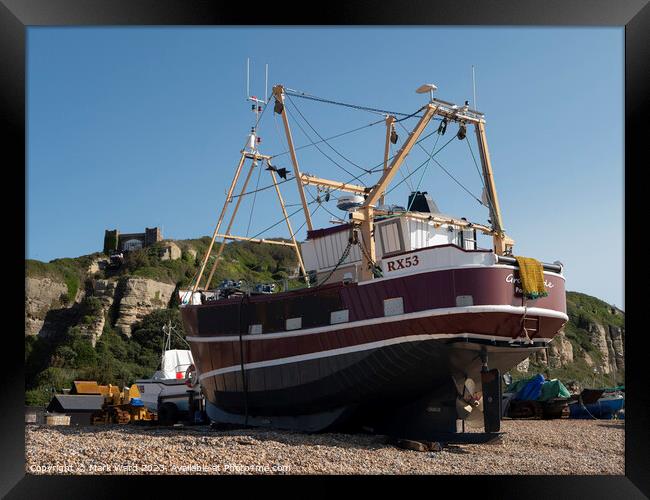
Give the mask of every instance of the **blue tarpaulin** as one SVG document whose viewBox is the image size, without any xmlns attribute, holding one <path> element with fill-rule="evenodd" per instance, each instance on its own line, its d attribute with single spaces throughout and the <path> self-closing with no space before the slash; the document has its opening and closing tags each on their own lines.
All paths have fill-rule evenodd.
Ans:
<svg viewBox="0 0 650 500">
<path fill-rule="evenodd" d="M 545 381 L 543 374 L 539 374 L 534 377 L 528 381 L 524 387 L 520 390 L 515 399 L 520 400 L 536 400 L 540 397 L 541 393 L 542 387 Z"/>
</svg>

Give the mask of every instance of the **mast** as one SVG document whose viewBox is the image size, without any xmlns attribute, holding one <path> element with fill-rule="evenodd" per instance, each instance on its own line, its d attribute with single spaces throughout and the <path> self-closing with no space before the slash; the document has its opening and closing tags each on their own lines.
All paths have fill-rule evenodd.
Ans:
<svg viewBox="0 0 650 500">
<path fill-rule="evenodd" d="M 193 295 L 197 291 L 206 265 L 211 253 L 213 246 L 229 204 L 232 199 L 232 194 L 240 175 L 246 156 L 243 151 L 230 186 L 221 212 L 216 226 L 213 233 L 212 238 L 201 265 L 201 267 L 192 291 Z"/>
<path fill-rule="evenodd" d="M 387 115 L 385 120 L 386 126 L 386 133 L 384 155 L 384 164 L 383 168 L 384 174 L 388 169 L 388 163 L 390 151 L 390 145 L 393 127 L 393 123 L 395 122 L 395 117 L 391 115 Z M 379 202 L 380 206 L 385 204 L 385 192 L 383 192 L 380 198 Z"/>
<path fill-rule="evenodd" d="M 309 231 L 313 230 L 312 221 L 304 191 L 301 175 L 290 128 L 285 108 L 284 91 L 284 87 L 281 85 L 277 85 L 273 87 L 273 94 L 279 106 L 275 106 L 275 111 L 282 116 L 286 136 L 294 169 L 294 177 L 295 177 L 306 221 L 307 227 Z"/>
<path fill-rule="evenodd" d="M 356 211 L 352 213 L 352 219 L 360 225 L 362 237 L 362 244 L 366 247 L 363 253 L 363 263 L 361 271 L 361 279 L 365 281 L 373 277 L 371 270 L 376 258 L 374 235 L 374 207 L 399 169 L 401 165 L 436 112 L 437 106 L 431 103 L 426 106 L 424 113 L 389 166 L 384 172 L 378 183 L 374 186 L 361 207 Z"/>
<path fill-rule="evenodd" d="M 479 152 L 481 159 L 483 176 L 485 181 L 485 186 L 488 196 L 490 216 L 494 232 L 493 239 L 495 253 L 502 255 L 507 252 L 511 251 L 514 241 L 506 236 L 503 227 L 502 219 L 491 163 L 485 132 L 485 125 L 484 121 L 478 121 L 475 125 L 475 129 L 479 148 Z"/>
<path fill-rule="evenodd" d="M 286 209 L 277 181 L 275 174 L 275 171 L 271 169 L 270 172 L 275 190 L 277 194 L 282 210 L 293 245 L 294 246 L 299 266 L 303 274 L 304 279 L 308 287 L 309 285 L 309 279 L 307 275 L 297 242 Z"/>
<path fill-rule="evenodd" d="M 247 187 L 257 163 L 257 159 L 252 159 L 251 166 L 246 177 L 236 203 L 227 228 L 224 236 L 229 236 L 237 213 Z M 223 237 L 213 264 L 205 284 L 205 289 L 208 289 L 217 266 L 218 261 L 224 249 L 226 242 L 226 238 Z"/>
</svg>

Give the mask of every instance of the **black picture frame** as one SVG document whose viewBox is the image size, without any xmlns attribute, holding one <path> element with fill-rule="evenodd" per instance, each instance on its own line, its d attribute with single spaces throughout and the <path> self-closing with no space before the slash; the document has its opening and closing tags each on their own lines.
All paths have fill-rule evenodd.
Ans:
<svg viewBox="0 0 650 500">
<path fill-rule="evenodd" d="M 329 2 L 325 9 L 315 9 L 304 3 L 288 2 L 257 7 L 195 0 L 0 0 L 0 116 L 5 125 L 3 144 L 5 177 L 10 171 L 15 175 L 3 199 L 5 217 L 25 231 L 25 219 L 16 216 L 21 195 L 25 196 L 25 136 L 26 28 L 30 26 L 131 25 L 218 25 L 222 24 L 297 25 L 390 25 L 401 24 L 422 25 L 619 26 L 625 28 L 625 163 L 626 215 L 624 223 L 625 230 L 643 228 L 644 183 L 631 181 L 643 167 L 642 159 L 648 134 L 647 116 L 650 85 L 650 7 L 647 0 L 452 0 L 398 2 L 378 1 L 358 1 L 336 4 Z M 626 389 L 625 476 L 440 476 L 410 478 L 431 495 L 440 491 L 443 485 L 458 493 L 501 498 L 642 498 L 650 495 L 650 452 L 648 399 L 643 369 L 648 345 L 634 301 L 647 293 L 641 274 L 647 274 L 639 251 L 643 241 L 637 237 L 626 241 L 625 258 L 631 269 L 625 272 L 626 318 Z M 25 248 L 14 235 L 9 246 L 11 257 L 4 260 L 13 273 L 4 305 L 11 313 L 11 327 L 4 333 L 3 389 L 0 434 L 4 457 L 0 469 L 0 495 L 8 494 L 7 498 L 100 497 L 176 486 L 194 495 L 221 494 L 219 490 L 197 488 L 195 482 L 218 481 L 212 484 L 219 489 L 239 478 L 213 477 L 25 476 L 23 343 L 17 331 L 24 320 L 18 283 L 24 283 L 24 271 L 18 264 L 25 256 Z M 246 495 L 267 492 L 268 482 L 284 481 L 288 478 L 246 478 Z M 319 488 L 338 487 L 339 478 L 319 477 Z M 405 484 L 403 477 L 376 477 L 380 485 L 391 483 Z M 303 17 L 287 18 L 290 12 L 302 13 Z M 291 477 L 291 481 L 316 479 Z M 362 478 L 347 478 L 348 483 Z M 263 13 L 252 17 L 252 11 Z"/>
</svg>

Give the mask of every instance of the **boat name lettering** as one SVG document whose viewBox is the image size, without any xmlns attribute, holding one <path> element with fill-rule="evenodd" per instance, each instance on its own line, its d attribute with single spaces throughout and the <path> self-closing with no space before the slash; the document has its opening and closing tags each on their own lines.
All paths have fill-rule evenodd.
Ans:
<svg viewBox="0 0 650 500">
<path fill-rule="evenodd" d="M 509 283 L 521 284 L 521 280 L 519 278 L 515 278 L 513 274 L 508 274 L 505 279 L 506 282 Z M 548 288 L 553 288 L 554 284 L 545 279 L 544 281 L 544 285 Z"/>
<path fill-rule="evenodd" d="M 420 262 L 417 255 L 407 257 L 398 259 L 388 262 L 387 265 L 388 271 L 393 271 L 406 268 L 418 266 Z"/>
</svg>

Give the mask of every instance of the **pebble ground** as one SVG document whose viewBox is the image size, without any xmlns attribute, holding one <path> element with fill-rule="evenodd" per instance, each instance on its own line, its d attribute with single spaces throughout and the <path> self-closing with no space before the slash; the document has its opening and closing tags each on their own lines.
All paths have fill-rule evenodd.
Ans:
<svg viewBox="0 0 650 500">
<path fill-rule="evenodd" d="M 362 434 L 306 434 L 283 431 L 255 429 L 216 431 L 207 426 L 193 426 L 180 429 L 131 425 L 117 425 L 77 427 L 55 426 L 26 426 L 26 473 L 31 474 L 491 474 L 591 474 L 624 475 L 624 421 L 584 420 L 503 420 L 501 429 L 504 434 L 495 444 L 450 445 L 437 452 L 420 452 L 396 448 L 382 436 Z"/>
</svg>

